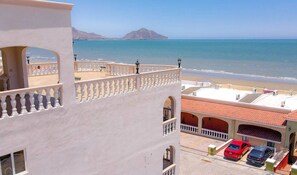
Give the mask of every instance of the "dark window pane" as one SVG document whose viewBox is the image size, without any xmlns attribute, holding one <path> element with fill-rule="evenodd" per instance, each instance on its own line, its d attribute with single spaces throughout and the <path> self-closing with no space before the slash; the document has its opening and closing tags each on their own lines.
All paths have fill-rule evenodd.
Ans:
<svg viewBox="0 0 297 175">
<path fill-rule="evenodd" d="M 0 157 L 1 169 L 2 175 L 11 175 L 13 174 L 12 169 L 11 158 L 10 154 L 8 155 L 7 155 Z"/>
<path fill-rule="evenodd" d="M 20 151 L 16 152 L 12 155 L 14 155 L 15 168 L 15 172 L 16 174 L 22 172 L 26 170 L 25 168 L 25 164 L 24 151 Z"/>
</svg>

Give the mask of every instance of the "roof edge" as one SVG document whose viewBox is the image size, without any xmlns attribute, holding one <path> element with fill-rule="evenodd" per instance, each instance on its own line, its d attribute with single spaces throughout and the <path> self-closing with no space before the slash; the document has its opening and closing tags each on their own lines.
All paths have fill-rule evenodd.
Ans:
<svg viewBox="0 0 297 175">
<path fill-rule="evenodd" d="M 0 4 L 16 5 L 23 6 L 39 7 L 42 8 L 48 8 L 62 10 L 72 10 L 74 4 L 68 3 L 58 2 L 43 0 L 0 0 Z"/>
<path fill-rule="evenodd" d="M 183 94 L 182 97 L 183 98 L 187 99 L 196 100 L 207 102 L 221 104 L 226 105 L 230 105 L 239 107 L 243 107 L 253 109 L 266 111 L 287 114 L 291 113 L 292 111 L 288 109 L 277 108 L 273 107 L 261 106 L 253 104 L 249 104 L 240 102 L 233 102 L 221 100 L 214 99 L 210 99 L 201 97 L 195 97 Z"/>
</svg>

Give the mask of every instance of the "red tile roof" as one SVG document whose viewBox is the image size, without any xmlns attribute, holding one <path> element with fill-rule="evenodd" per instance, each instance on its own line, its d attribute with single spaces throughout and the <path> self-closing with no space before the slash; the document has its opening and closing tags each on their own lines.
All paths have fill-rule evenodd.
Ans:
<svg viewBox="0 0 297 175">
<path fill-rule="evenodd" d="M 212 102 L 202 101 L 198 99 L 187 99 L 183 98 L 182 101 L 182 110 L 191 111 L 199 113 L 206 113 L 204 114 L 219 116 L 233 119 L 237 119 L 242 120 L 254 122 L 265 124 L 280 126 L 284 126 L 285 124 L 287 114 L 276 112 L 268 111 L 246 107 L 236 106 L 229 104 L 224 104 Z"/>
<path fill-rule="evenodd" d="M 288 120 L 297 121 L 297 110 L 294 111 L 287 115 L 286 119 Z"/>
</svg>

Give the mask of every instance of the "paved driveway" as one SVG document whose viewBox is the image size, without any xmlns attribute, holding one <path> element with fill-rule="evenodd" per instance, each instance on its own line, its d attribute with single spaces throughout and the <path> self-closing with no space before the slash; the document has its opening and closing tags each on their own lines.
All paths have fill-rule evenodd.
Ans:
<svg viewBox="0 0 297 175">
<path fill-rule="evenodd" d="M 180 171 L 180 175 L 272 175 L 272 173 L 267 172 L 262 169 L 264 168 L 259 168 L 248 165 L 243 161 L 236 162 L 236 161 L 225 160 L 222 156 L 218 155 L 214 156 L 207 156 L 207 147 L 210 143 L 218 146 L 225 142 L 211 139 L 200 136 L 190 135 L 192 134 L 181 133 L 181 144 Z"/>
</svg>

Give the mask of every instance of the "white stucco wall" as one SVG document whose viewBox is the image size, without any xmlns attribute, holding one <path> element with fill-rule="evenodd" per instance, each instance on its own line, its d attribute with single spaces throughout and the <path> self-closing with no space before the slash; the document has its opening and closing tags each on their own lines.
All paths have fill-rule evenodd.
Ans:
<svg viewBox="0 0 297 175">
<path fill-rule="evenodd" d="M 55 110 L 45 111 L 7 119 L 0 121 L 0 136 L 1 140 L 0 145 L 0 155 L 4 155 L 22 149 L 26 149 L 27 168 L 30 175 L 42 174 L 45 175 L 63 175 L 67 174 L 78 175 L 85 174 L 92 175 L 96 175 L 100 174 L 105 175 L 156 175 L 161 174 L 163 167 L 163 155 L 167 147 L 171 145 L 175 147 L 176 152 L 175 159 L 177 173 L 178 175 L 179 163 L 179 139 L 180 107 L 180 84 L 173 85 L 109 98 L 78 104 L 73 104 L 67 108 L 63 107 Z M 177 131 L 169 136 L 163 137 L 163 106 L 164 102 L 168 96 L 172 96 L 176 99 Z"/>
<path fill-rule="evenodd" d="M 59 71 L 59 77 L 60 81 L 63 85 L 63 98 L 67 99 L 74 98 L 72 91 L 74 91 L 74 86 L 72 86 L 74 82 L 73 73 L 74 75 L 73 59 L 72 36 L 71 13 L 72 5 L 29 0 L 23 1 L 13 0 L 9 1 L 5 0 L 0 0 L 0 19 L 1 23 L 0 28 L 0 49 L 19 46 L 28 47 L 34 47 L 46 49 L 52 51 L 58 55 Z M 73 101 L 66 101 L 62 104 L 66 106 Z"/>
</svg>

